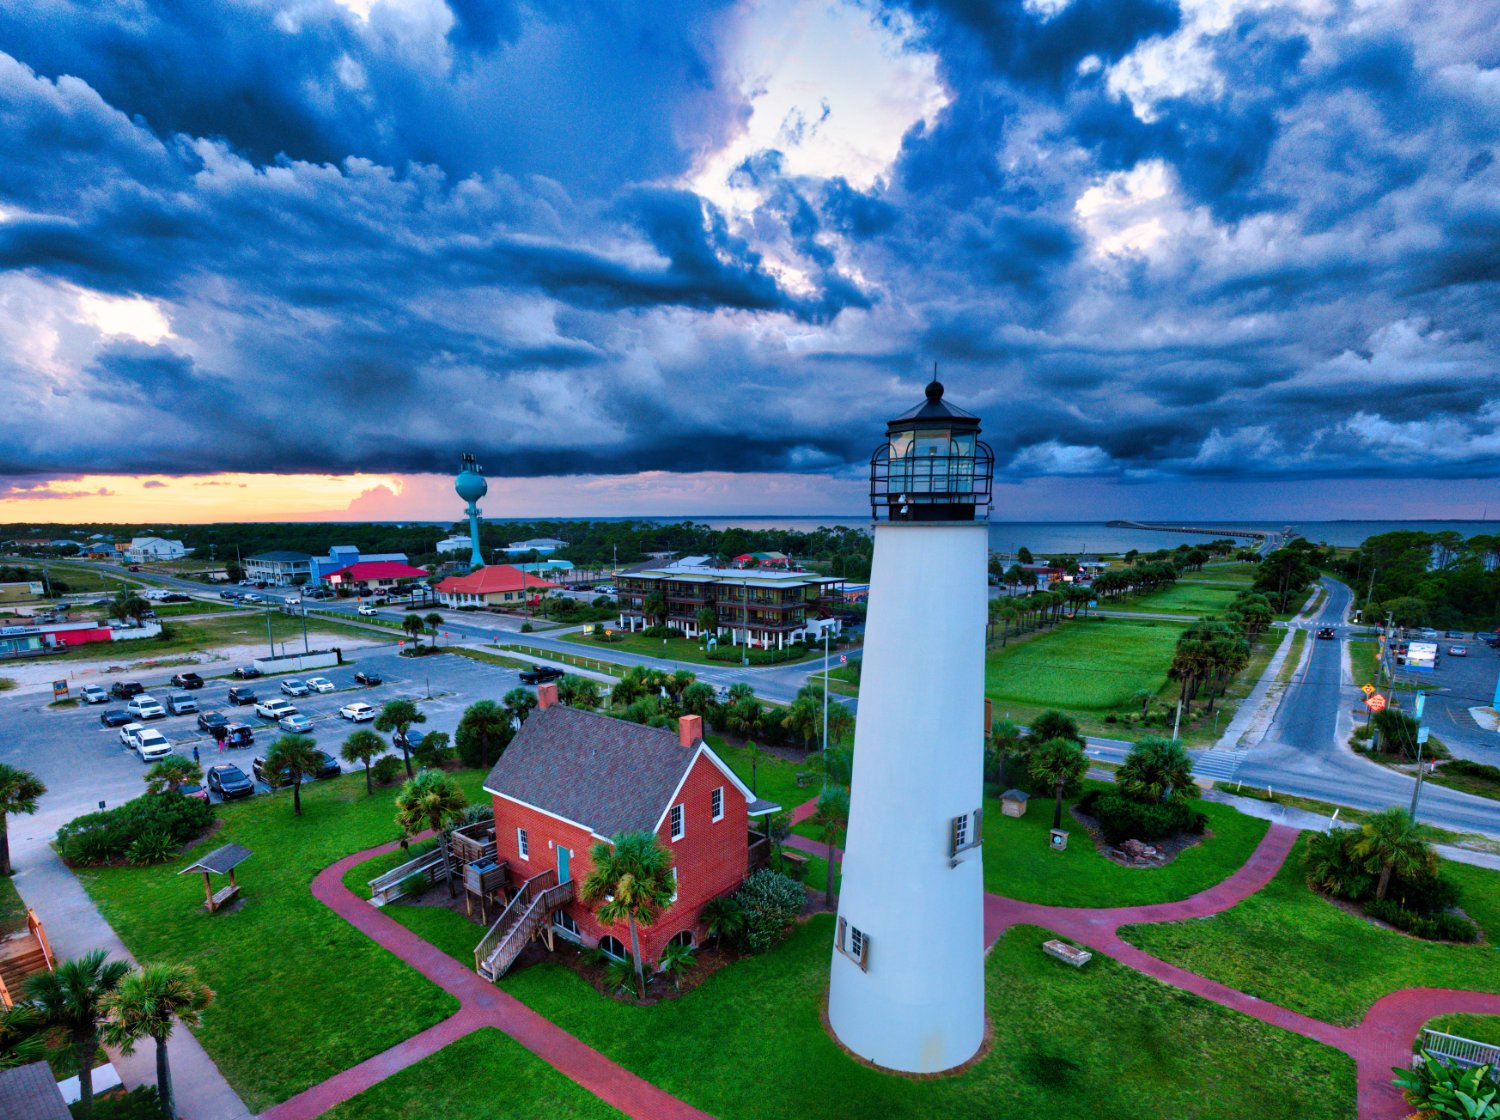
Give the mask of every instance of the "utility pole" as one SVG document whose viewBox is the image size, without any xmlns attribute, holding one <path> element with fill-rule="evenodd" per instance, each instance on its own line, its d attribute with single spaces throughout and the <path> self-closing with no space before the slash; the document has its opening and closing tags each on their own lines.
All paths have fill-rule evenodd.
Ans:
<svg viewBox="0 0 1500 1120">
<path fill-rule="evenodd" d="M 823 785 L 826 790 L 828 782 L 827 770 L 828 732 L 828 710 L 830 683 L 829 678 L 829 628 L 826 624 L 823 628 L 823 634 L 825 650 L 825 662 L 823 678 L 822 748 L 823 774 Z"/>
<path fill-rule="evenodd" d="M 272 616 L 269 601 L 266 607 L 266 616 L 268 639 L 268 645 L 272 659 L 276 656 L 272 625 Z"/>
<path fill-rule="evenodd" d="M 1417 805 L 1423 782 L 1423 773 L 1422 748 L 1428 738 L 1428 726 L 1419 723 L 1417 734 L 1417 752 L 1416 756 L 1417 774 L 1409 812 L 1409 823 L 1415 825 Z M 1425 704 L 1425 692 L 1418 691 L 1416 702 L 1416 717 L 1420 722 Z"/>
</svg>

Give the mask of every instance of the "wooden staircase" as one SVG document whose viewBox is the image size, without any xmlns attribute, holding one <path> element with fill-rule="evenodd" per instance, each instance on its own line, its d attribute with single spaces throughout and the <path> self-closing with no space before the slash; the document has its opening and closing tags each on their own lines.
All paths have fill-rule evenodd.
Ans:
<svg viewBox="0 0 1500 1120">
<path fill-rule="evenodd" d="M 571 880 L 558 885 L 555 869 L 549 869 L 527 880 L 517 891 L 475 950 L 475 970 L 486 979 L 493 982 L 503 975 L 533 937 L 545 933 L 550 943 L 552 914 L 573 899 L 575 884 Z"/>
<path fill-rule="evenodd" d="M 0 1005 L 8 1009 L 23 998 L 26 981 L 33 973 L 54 970 L 54 959 L 42 923 L 33 910 L 28 909 L 26 929 L 19 931 L 0 941 Z"/>
</svg>

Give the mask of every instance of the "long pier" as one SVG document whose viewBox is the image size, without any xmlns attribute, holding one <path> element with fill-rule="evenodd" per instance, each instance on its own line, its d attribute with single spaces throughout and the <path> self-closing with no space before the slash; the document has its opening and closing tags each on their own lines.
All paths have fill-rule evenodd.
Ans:
<svg viewBox="0 0 1500 1120">
<path fill-rule="evenodd" d="M 1286 537 L 1291 534 L 1290 528 L 1280 532 L 1267 530 L 1236 528 L 1223 528 L 1146 523 L 1127 520 L 1109 520 L 1107 527 L 1206 535 L 1217 538 L 1244 538 L 1264 541 L 1267 537 L 1276 536 Z"/>
</svg>

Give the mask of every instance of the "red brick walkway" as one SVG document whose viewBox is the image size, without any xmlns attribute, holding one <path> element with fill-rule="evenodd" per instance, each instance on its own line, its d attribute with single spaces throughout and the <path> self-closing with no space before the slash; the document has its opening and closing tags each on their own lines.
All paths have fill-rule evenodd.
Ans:
<svg viewBox="0 0 1500 1120">
<path fill-rule="evenodd" d="M 309 1120 L 473 1031 L 488 1026 L 500 1029 L 573 1081 L 628 1116 L 643 1120 L 709 1120 L 708 1116 L 617 1065 L 381 912 L 343 886 L 343 875 L 355 865 L 395 849 L 394 842 L 348 856 L 317 874 L 311 887 L 314 895 L 355 927 L 459 1000 L 461 1008 L 455 1015 L 385 1051 L 271 1108 L 262 1120 Z"/>
<path fill-rule="evenodd" d="M 1235 874 L 1203 892 L 1177 902 L 1135 907 L 1094 909 L 1042 906 L 988 893 L 984 897 L 985 944 L 990 948 L 1012 925 L 1029 924 L 1051 930 L 1159 980 L 1275 1026 L 1300 1034 L 1350 1054 L 1357 1066 L 1358 1116 L 1363 1120 L 1398 1120 L 1411 1112 L 1391 1083 L 1391 1067 L 1410 1064 L 1413 1043 L 1423 1023 L 1439 1015 L 1462 1012 L 1500 1014 L 1500 994 L 1441 989 L 1403 989 L 1378 1000 L 1356 1028 L 1338 1027 L 1267 1002 L 1155 958 L 1119 938 L 1120 926 L 1208 917 L 1229 908 L 1265 887 L 1281 868 L 1299 833 L 1296 829 L 1273 823 L 1251 857 Z M 795 834 L 786 841 L 790 848 L 827 858 L 827 846 Z M 806 819 L 816 804 L 810 801 L 794 810 L 794 820 Z M 835 848 L 834 859 L 842 861 L 843 852 Z"/>
</svg>

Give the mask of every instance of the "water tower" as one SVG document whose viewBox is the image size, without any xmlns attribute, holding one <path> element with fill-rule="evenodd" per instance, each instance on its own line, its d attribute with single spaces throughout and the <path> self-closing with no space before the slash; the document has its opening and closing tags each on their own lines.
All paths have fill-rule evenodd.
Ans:
<svg viewBox="0 0 1500 1120">
<path fill-rule="evenodd" d="M 984 1035 L 984 1000 L 981 836 L 984 654 L 989 516 L 994 454 L 980 439 L 980 419 L 945 402 L 943 386 L 934 379 L 922 404 L 887 423 L 887 439 L 871 456 L 870 493 L 875 539 L 856 731 L 850 813 L 830 977 L 829 1022 L 838 1039 L 854 1053 L 883 1068 L 933 1074 L 959 1066 L 977 1054 Z"/>
<path fill-rule="evenodd" d="M 472 453 L 465 453 L 462 458 L 462 468 L 455 481 L 455 489 L 459 497 L 467 503 L 465 511 L 468 517 L 471 543 L 471 568 L 478 568 L 484 564 L 479 541 L 479 522 L 480 512 L 477 502 L 487 494 L 487 482 Z"/>
</svg>

